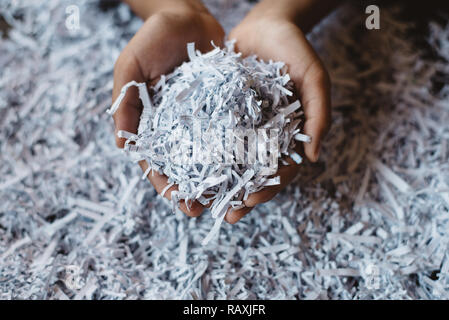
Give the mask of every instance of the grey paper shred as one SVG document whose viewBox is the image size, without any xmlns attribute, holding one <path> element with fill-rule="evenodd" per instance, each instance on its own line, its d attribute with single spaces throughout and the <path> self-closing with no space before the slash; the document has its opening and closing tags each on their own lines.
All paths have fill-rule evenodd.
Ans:
<svg viewBox="0 0 449 320">
<path fill-rule="evenodd" d="M 365 15 L 358 7 L 344 6 L 325 20 L 308 36 L 329 69 L 333 83 L 333 126 L 323 145 L 323 153 L 319 164 L 302 166 L 299 180 L 268 203 L 259 206 L 236 225 L 223 224 L 217 238 L 204 247 L 200 244 L 214 223 L 208 215 L 195 219 L 172 213 L 170 204 L 156 195 L 148 182 L 140 180 L 141 170 L 115 147 L 110 118 L 104 111 L 111 105 L 112 69 L 120 51 L 142 23 L 123 5 L 105 12 L 98 10 L 97 1 L 82 0 L 75 2 L 82 14 L 80 30 L 73 32 L 65 28 L 66 8 L 74 3 L 67 0 L 0 1 L 0 19 L 10 27 L 0 44 L 0 299 L 176 299 L 395 299 L 448 299 L 449 189 L 449 85 L 444 81 L 449 73 L 449 25 L 431 22 L 426 42 L 440 58 L 434 60 L 406 36 L 414 25 L 399 19 L 395 7 L 383 8 L 381 32 L 360 31 Z M 206 1 L 228 31 L 252 5 L 244 1 Z"/>
</svg>

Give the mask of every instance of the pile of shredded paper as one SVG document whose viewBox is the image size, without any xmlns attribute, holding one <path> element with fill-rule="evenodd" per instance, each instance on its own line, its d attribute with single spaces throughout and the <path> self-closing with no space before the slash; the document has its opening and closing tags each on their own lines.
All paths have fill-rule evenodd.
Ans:
<svg viewBox="0 0 449 320">
<path fill-rule="evenodd" d="M 207 213 L 196 219 L 172 211 L 171 204 L 157 194 L 147 181 L 142 181 L 140 168 L 115 147 L 112 123 L 105 111 L 111 104 L 113 65 L 120 52 L 142 23 L 123 5 L 101 11 L 96 0 L 75 1 L 80 15 L 80 29 L 67 28 L 66 19 L 73 10 L 65 10 L 74 3 L 67 0 L 0 0 L 0 27 L 2 31 L 0 46 L 0 298 L 7 299 L 227 299 L 449 299 L 449 293 L 449 65 L 449 27 L 447 18 L 428 22 L 429 33 L 418 42 L 413 39 L 413 21 L 401 19 L 401 7 L 381 7 L 381 30 L 364 30 L 365 13 L 360 7 L 347 4 L 323 21 L 308 37 L 330 71 L 333 84 L 333 118 L 331 132 L 323 143 L 323 152 L 318 164 L 301 166 L 299 179 L 271 201 L 259 206 L 236 225 L 223 224 L 217 236 L 204 247 L 201 243 L 215 223 Z M 228 31 L 252 6 L 245 1 L 210 1 L 206 3 Z"/>
<path fill-rule="evenodd" d="M 130 82 L 123 87 L 121 93 L 108 112 L 113 115 L 120 106 L 128 88 L 137 86 L 143 107 L 137 134 L 120 130 L 117 136 L 126 138 L 124 150 L 130 152 L 136 162 L 143 160 L 149 163 L 142 180 L 155 171 L 168 176 L 168 184 L 161 192 L 162 196 L 175 183 L 179 190 L 171 192 L 172 209 L 174 213 L 180 200 L 184 200 L 189 209 L 193 200 L 205 205 L 212 203 L 210 210 L 217 222 L 202 243 L 207 244 L 218 231 L 227 211 L 242 208 L 249 195 L 265 187 L 280 184 L 280 176 L 269 178 L 277 172 L 279 159 L 288 165 L 280 156 L 289 156 L 299 163 L 303 160 L 294 150 L 295 140 L 310 142 L 310 137 L 300 133 L 298 126 L 301 122 L 302 111 L 296 112 L 300 107 L 299 100 L 289 103 L 288 97 L 294 95 L 286 86 L 292 87 L 289 75 L 285 73 L 285 65 L 281 62 L 265 62 L 258 60 L 255 55 L 241 59 L 241 53 L 234 53 L 234 42 L 229 41 L 224 50 L 217 47 L 206 53 L 195 52 L 194 43 L 188 43 L 187 50 L 190 61 L 183 64 L 168 76 L 162 75 L 160 81 L 150 90 L 155 93 L 150 97 L 146 83 Z"/>
</svg>

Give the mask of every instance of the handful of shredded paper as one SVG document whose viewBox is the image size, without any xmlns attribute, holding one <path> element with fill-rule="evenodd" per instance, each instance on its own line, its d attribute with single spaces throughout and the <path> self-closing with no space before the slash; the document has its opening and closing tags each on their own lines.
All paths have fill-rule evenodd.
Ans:
<svg viewBox="0 0 449 320">
<path fill-rule="evenodd" d="M 242 58 L 240 53 L 234 53 L 234 42 L 228 41 L 225 50 L 215 46 L 212 51 L 202 54 L 194 49 L 194 43 L 188 43 L 187 50 L 190 61 L 184 63 L 168 75 L 162 75 L 160 81 L 151 89 L 154 93 L 150 99 L 146 84 L 133 81 L 124 86 L 119 96 L 108 111 L 111 115 L 118 109 L 129 87 L 137 85 L 143 109 L 137 134 L 119 130 L 118 136 L 127 138 L 124 149 L 132 154 L 135 161 L 145 160 L 149 165 L 143 179 L 153 170 L 163 173 L 168 177 L 168 183 L 162 194 L 175 183 L 179 189 L 170 193 L 174 212 L 179 200 L 185 200 L 188 206 L 191 201 L 197 200 L 204 205 L 213 201 L 211 212 L 216 222 L 208 236 L 202 241 L 205 245 L 217 232 L 229 208 L 236 209 L 244 207 L 243 202 L 249 195 L 267 186 L 280 184 L 280 177 L 268 178 L 276 172 L 279 157 L 290 156 L 299 164 L 303 159 L 294 150 L 295 140 L 310 141 L 309 137 L 299 133 L 301 120 L 300 101 L 289 102 L 291 82 L 283 62 L 262 62 L 255 56 Z"/>
<path fill-rule="evenodd" d="M 333 121 L 330 133 L 322 143 L 321 160 L 315 164 L 304 163 L 299 167 L 301 184 L 294 181 L 271 201 L 258 206 L 235 225 L 222 224 L 216 240 L 202 246 L 214 222 L 207 213 L 194 220 L 178 212 L 172 214 L 172 204 L 140 180 L 141 170 L 114 145 L 110 116 L 104 112 L 110 105 L 114 61 L 143 23 L 123 4 L 106 11 L 99 10 L 96 0 L 0 0 L 0 25 L 9 25 L 0 42 L 0 299 L 449 299 L 449 19 L 435 19 L 428 23 L 429 32 L 418 36 L 414 21 L 400 14 L 409 4 L 395 6 L 381 4 L 381 30 L 364 30 L 366 15 L 359 5 L 345 4 L 307 35 L 330 72 L 333 86 Z M 228 31 L 242 19 L 252 4 L 241 0 L 204 0 L 210 10 Z M 258 106 L 255 100 L 240 103 L 242 110 L 228 104 L 214 123 L 228 125 L 230 111 L 248 114 L 239 125 L 262 124 L 278 112 L 267 109 L 258 123 Z M 224 176 L 229 186 L 244 180 L 244 172 L 234 169 L 235 174 L 211 174 L 215 165 L 211 156 L 211 168 L 203 173 L 212 176 L 198 191 L 209 189 L 216 198 L 224 194 L 214 189 L 215 177 Z M 171 79 L 167 77 L 150 100 L 153 107 L 161 105 L 164 89 L 180 92 L 190 87 L 194 79 L 184 79 L 179 88 L 170 88 Z M 286 119 L 293 121 L 300 111 L 296 109 L 273 127 L 279 130 L 279 142 L 289 150 L 290 129 Z M 202 86 L 179 97 L 179 104 L 204 117 L 207 109 L 192 105 Z M 127 144 L 132 157 L 153 158 L 146 151 L 145 140 L 136 135 L 135 142 Z M 66 29 L 66 8 L 75 4 L 80 12 L 80 29 Z M 172 182 L 177 183 L 187 177 L 181 168 L 154 159 L 153 164 L 169 175 L 176 172 L 182 179 L 172 176 Z M 271 93 L 279 92 L 278 111 L 289 105 L 284 99 L 284 90 L 274 88 Z M 202 183 L 194 178 L 192 184 L 180 188 L 185 196 Z M 227 205 L 237 207 L 244 190 Z M 259 159 L 247 167 L 257 175 Z M 192 56 L 199 64 L 204 58 L 192 50 Z M 264 66 L 276 74 L 277 64 Z M 158 125 L 171 121 L 162 114 Z M 179 113 L 178 127 L 186 131 Z M 283 77 L 271 80 L 283 86 Z M 259 96 L 246 89 L 245 96 Z M 151 123 L 142 121 L 144 132 Z M 153 119 L 157 112 L 143 115 Z"/>
</svg>

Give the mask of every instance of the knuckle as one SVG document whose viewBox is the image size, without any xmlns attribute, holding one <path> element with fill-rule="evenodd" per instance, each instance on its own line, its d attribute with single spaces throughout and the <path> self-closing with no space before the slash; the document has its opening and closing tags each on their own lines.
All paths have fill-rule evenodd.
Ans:
<svg viewBox="0 0 449 320">
<path fill-rule="evenodd" d="M 244 200 L 244 205 L 247 207 L 253 207 L 259 203 L 258 201 L 258 197 L 257 195 L 254 195 L 250 196 L 245 202 Z"/>
<path fill-rule="evenodd" d="M 235 215 L 228 215 L 225 217 L 225 221 L 230 224 L 233 225 L 237 223 L 240 219 L 240 217 L 236 217 Z"/>
<path fill-rule="evenodd" d="M 202 209 L 198 208 L 190 208 L 190 211 L 187 207 L 184 212 L 185 212 L 187 216 L 192 217 L 197 217 L 201 215 L 202 211 Z"/>
<path fill-rule="evenodd" d="M 267 199 L 266 195 L 258 193 L 252 195 L 244 202 L 246 207 L 254 207 L 258 204 L 266 202 L 270 200 L 271 199 Z"/>
<path fill-rule="evenodd" d="M 188 207 L 184 200 L 180 204 L 180 208 L 187 216 L 192 217 L 196 217 L 200 216 L 203 210 L 202 206 L 201 206 L 197 203 L 191 203 Z"/>
</svg>

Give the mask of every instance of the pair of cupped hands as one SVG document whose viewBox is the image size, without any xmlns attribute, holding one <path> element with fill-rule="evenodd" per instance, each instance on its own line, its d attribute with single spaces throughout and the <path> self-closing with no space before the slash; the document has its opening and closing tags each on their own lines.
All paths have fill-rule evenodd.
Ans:
<svg viewBox="0 0 449 320">
<path fill-rule="evenodd" d="M 287 64 L 289 74 L 295 85 L 296 93 L 302 104 L 305 115 L 304 133 L 312 137 L 311 143 L 305 143 L 303 147 L 306 158 L 313 162 L 317 161 L 320 150 L 320 142 L 329 129 L 330 123 L 330 84 L 329 77 L 319 58 L 298 26 L 290 19 L 278 16 L 250 12 L 229 34 L 228 39 L 236 39 L 235 50 L 245 56 L 255 54 L 263 60 L 283 61 Z M 162 75 L 170 73 L 176 67 L 188 59 L 186 47 L 187 43 L 194 42 L 196 48 L 202 52 L 206 52 L 212 49 L 211 40 L 215 45 L 222 46 L 225 40 L 224 30 L 216 19 L 210 14 L 205 7 L 192 10 L 181 8 L 164 9 L 149 16 L 118 58 L 114 68 L 114 77 L 113 100 L 117 98 L 123 85 L 133 80 L 146 83 L 150 86 L 155 84 Z M 289 166 L 280 166 L 276 175 L 280 176 L 280 185 L 267 187 L 258 192 L 251 194 L 244 203 L 245 207 L 234 211 L 228 210 L 224 221 L 234 224 L 248 213 L 257 205 L 270 200 L 293 180 L 298 170 L 298 165 L 288 157 Z M 136 134 L 142 109 L 137 90 L 130 90 L 114 116 L 115 132 L 122 129 Z M 148 178 L 159 194 L 168 185 L 167 176 L 151 171 Z M 196 201 L 190 204 L 190 210 L 182 200 L 179 205 L 181 210 L 189 216 L 196 217 L 203 213 L 204 207 Z M 165 192 L 165 197 L 171 200 L 171 192 L 178 189 L 175 185 Z M 117 147 L 123 148 L 125 140 L 116 136 Z M 139 165 L 145 171 L 149 165 L 142 160 Z"/>
</svg>

